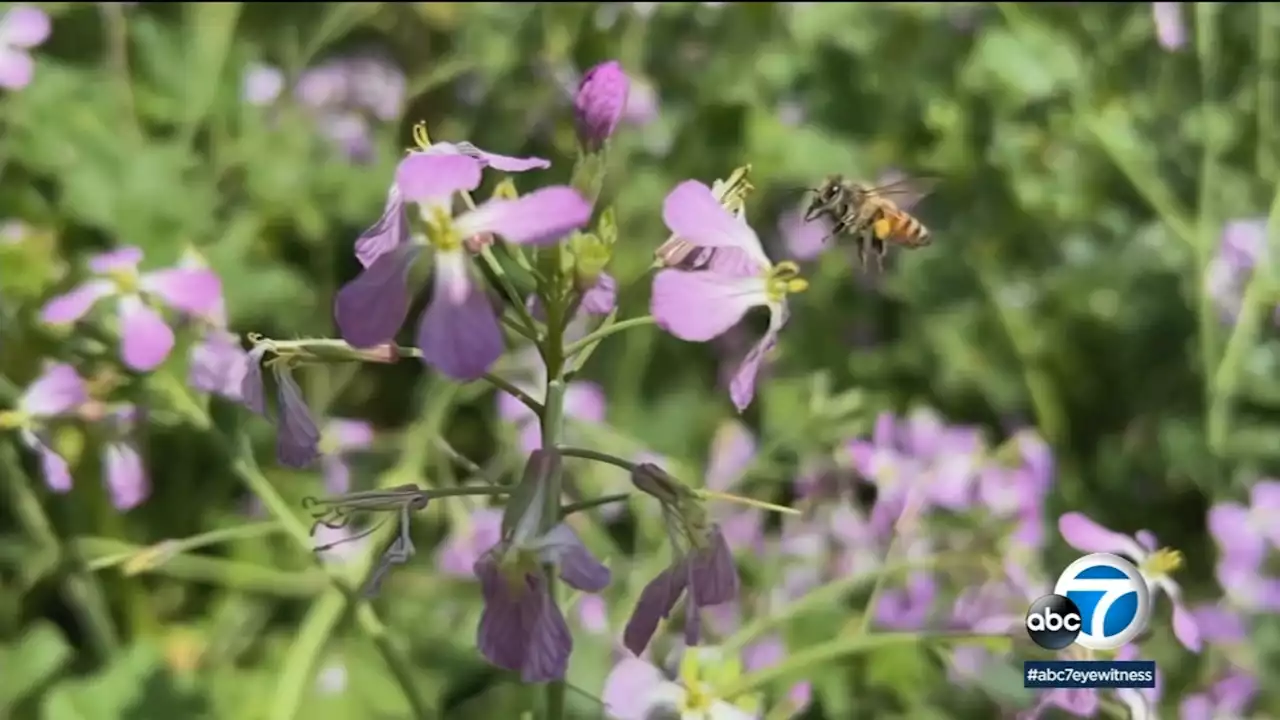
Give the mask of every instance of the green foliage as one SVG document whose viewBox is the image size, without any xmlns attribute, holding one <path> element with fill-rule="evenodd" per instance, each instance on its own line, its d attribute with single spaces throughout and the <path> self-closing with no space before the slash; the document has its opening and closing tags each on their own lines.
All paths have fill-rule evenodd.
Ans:
<svg viewBox="0 0 1280 720">
<path fill-rule="evenodd" d="M 693 177 L 708 183 L 750 163 L 754 185 L 747 215 L 775 259 L 789 253 L 779 217 L 802 204 L 802 191 L 830 172 L 871 180 L 892 169 L 942 180 L 917 213 L 934 231 L 930 248 L 894 251 L 885 277 L 865 276 L 841 246 L 803 266 L 811 288 L 792 302 L 790 322 L 746 421 L 763 441 L 752 471 L 762 495 L 779 501 L 808 460 L 838 458 L 847 440 L 868 433 L 874 413 L 929 406 L 999 437 L 1012 425 L 1035 425 L 1054 447 L 1059 474 L 1047 518 L 1076 509 L 1127 533 L 1146 527 L 1191 558 L 1182 583 L 1193 600 L 1220 597 L 1203 517 L 1212 502 L 1243 499 L 1250 482 L 1280 469 L 1280 346 L 1270 334 L 1278 293 L 1274 265 L 1261 265 L 1238 324 L 1226 323 L 1204 287 L 1225 222 L 1271 215 L 1280 154 L 1277 126 L 1280 10 L 1264 4 L 1184 8 L 1195 42 L 1178 52 L 1158 47 L 1147 4 L 997 3 L 316 3 L 293 6 L 271 3 L 42 3 L 55 19 L 29 87 L 0 95 L 0 216 L 24 223 L 19 239 L 0 238 L 0 396 L 8 404 L 46 358 L 83 358 L 114 396 L 147 408 L 152 497 L 136 511 L 116 513 L 95 481 L 102 439 L 67 430 L 60 442 L 79 445 L 75 491 L 59 496 L 22 481 L 35 467 L 0 464 L 0 483 L 15 488 L 0 509 L 0 541 L 24 552 L 0 551 L 0 716 L 30 718 L 411 717 L 425 705 L 441 717 L 514 717 L 536 704 L 531 691 L 483 664 L 474 651 L 475 589 L 433 570 L 430 549 L 473 508 L 458 498 L 431 504 L 414 529 L 424 550 L 377 602 L 378 612 L 350 611 L 340 593 L 360 572 L 316 568 L 301 524 L 259 540 L 240 539 L 130 573 L 121 566 L 158 543 L 247 523 L 245 489 L 276 498 L 292 518 L 302 497 L 325 492 L 317 474 L 244 467 L 210 429 L 245 431 L 264 456 L 273 439 L 231 405 L 189 396 L 180 378 L 191 336 L 183 329 L 174 360 L 149 378 L 120 371 L 104 337 L 56 334 L 37 322 L 41 303 L 82 280 L 87 257 L 108 246 L 135 245 L 146 251 L 145 270 L 167 267 L 194 252 L 222 277 L 231 329 L 284 339 L 333 336 L 333 294 L 358 271 L 351 242 L 378 217 L 413 122 L 425 120 L 434 138 L 511 155 L 554 158 L 549 172 L 513 177 L 521 192 L 569 178 L 575 150 L 569 94 L 578 71 L 610 58 L 658 92 L 657 117 L 621 126 L 607 157 L 575 179 L 607 208 L 578 247 L 592 272 L 607 251 L 624 318 L 644 314 L 653 251 L 667 236 L 659 208 L 674 183 Z M 426 480 L 446 487 L 471 471 L 437 450 L 443 443 L 505 478 L 522 464 L 488 393 L 450 388 L 398 367 L 354 371 L 309 368 L 302 374 L 311 403 L 328 415 L 371 419 L 380 440 L 354 463 L 359 487 Z M 625 458 L 655 452 L 696 478 L 716 427 L 734 412 L 716 383 L 718 366 L 741 351 L 679 342 L 644 324 L 602 341 L 576 378 L 599 383 L 609 400 L 608 423 L 569 424 L 569 436 Z M 993 665 L 967 690 L 952 689 L 938 651 L 917 643 L 806 670 L 819 706 L 808 717 L 981 717 L 1034 702 L 1007 665 Z M 330 122 L 287 92 L 262 107 L 244 101 L 246 73 L 263 63 L 280 69 L 286 88 L 326 59 L 379 53 L 404 70 L 407 100 L 399 119 L 367 121 L 367 150 L 348 154 Z M 657 519 L 634 501 L 635 537 L 623 540 L 596 529 L 622 587 L 608 597 L 614 630 L 664 549 Z M 614 641 L 576 629 L 570 710 L 594 718 Z M 844 597 L 786 623 L 792 650 L 827 642 L 853 611 Z M 1175 671 L 1163 688 L 1168 708 L 1212 676 L 1170 645 L 1158 659 Z M 590 492 L 623 490 L 618 471 L 581 467 L 574 478 Z M 1273 621 L 1258 631 L 1259 666 L 1280 649 Z M 327 691 L 315 680 L 327 664 L 346 668 L 343 690 Z M 128 547 L 118 562 L 87 555 L 96 540 Z M 1257 714 L 1276 713 L 1274 689 Z"/>
</svg>

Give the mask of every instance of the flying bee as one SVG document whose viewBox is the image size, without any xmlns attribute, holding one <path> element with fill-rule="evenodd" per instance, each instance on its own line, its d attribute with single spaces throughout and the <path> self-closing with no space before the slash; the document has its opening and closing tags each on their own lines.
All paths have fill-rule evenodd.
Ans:
<svg viewBox="0 0 1280 720">
<path fill-rule="evenodd" d="M 909 208 L 931 192 L 934 184 L 932 180 L 902 179 L 876 186 L 845 179 L 839 174 L 828 176 L 820 187 L 811 190 L 816 194 L 805 213 L 805 221 L 811 221 L 826 215 L 835 225 L 825 240 L 842 235 L 852 237 L 857 245 L 860 263 L 866 268 L 869 253 L 874 255 L 878 269 L 882 270 L 888 243 L 910 248 L 922 247 L 931 244 L 930 232 L 924 224 L 908 212 Z"/>
</svg>

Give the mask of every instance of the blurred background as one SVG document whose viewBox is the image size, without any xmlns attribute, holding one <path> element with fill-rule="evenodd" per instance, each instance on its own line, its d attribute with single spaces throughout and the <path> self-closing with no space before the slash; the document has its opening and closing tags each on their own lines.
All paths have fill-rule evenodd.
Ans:
<svg viewBox="0 0 1280 720">
<path fill-rule="evenodd" d="M 283 340 L 334 337 L 333 294 L 359 271 L 352 243 L 378 217 L 414 122 L 425 121 L 433 139 L 553 161 L 549 170 L 515 176 L 521 191 L 568 181 L 576 151 L 572 100 L 583 71 L 616 59 L 631 79 L 626 111 L 611 143 L 601 207 L 616 209 L 619 318 L 647 315 L 652 252 L 665 239 L 661 199 L 682 179 L 710 182 L 751 165 L 747 216 L 774 260 L 795 259 L 812 286 L 799 296 L 749 409 L 735 413 L 724 383 L 766 325 L 758 316 L 709 344 L 685 343 L 646 325 L 609 337 L 584 367 L 568 430 L 571 442 L 633 460 L 658 459 L 688 482 L 802 507 L 800 518 L 712 505 L 741 560 L 743 599 L 708 615 L 709 641 L 746 665 L 756 716 L 823 718 L 1061 716 L 1131 717 L 1133 697 L 1109 691 L 1075 697 L 1023 690 L 1017 661 L 1034 655 L 1018 626 L 1011 648 L 953 650 L 925 641 L 929 632 L 977 628 L 976 617 L 1020 616 L 1073 558 L 1057 519 L 1076 512 L 1127 536 L 1144 529 L 1183 554 L 1178 604 L 1199 630 L 1174 636 L 1167 594 L 1136 651 L 1161 665 L 1161 688 L 1144 696 L 1162 718 L 1274 718 L 1279 699 L 1255 687 L 1277 667 L 1279 594 L 1270 572 L 1280 510 L 1262 492 L 1280 454 L 1280 348 L 1272 331 L 1277 295 L 1265 225 L 1280 164 L 1280 4 L 1136 3 L 42 3 L 5 7 L 0 33 L 0 486 L 0 717 L 49 719 L 523 717 L 542 692 L 488 666 L 474 648 L 480 602 L 470 563 L 496 540 L 496 511 L 460 498 L 434 502 L 414 520 L 415 557 L 390 577 L 373 603 L 350 604 L 338 580 L 360 577 L 380 550 L 370 537 L 317 554 L 296 535 L 311 524 L 302 499 L 409 482 L 445 488 L 476 474 L 509 483 L 525 461 L 530 420 L 503 413 L 492 387 L 451 383 L 417 363 L 307 367 L 296 374 L 325 433 L 319 470 L 289 471 L 274 460 L 274 429 L 236 404 L 239 382 L 201 375 L 216 358 L 242 358 L 247 332 Z M 617 640 L 641 586 L 669 561 L 657 506 L 635 497 L 623 506 L 581 514 L 578 530 L 615 573 L 609 590 L 566 606 L 576 645 L 568 679 L 571 717 L 644 717 L 604 702 L 606 678 L 628 655 Z M 47 302 L 100 274 L 99 252 L 139 247 L 143 273 L 177 265 L 216 270 L 226 307 L 171 321 L 177 344 L 160 365 L 143 372 L 122 361 L 109 301 L 71 327 L 48 323 Z M 872 182 L 894 174 L 938 178 L 937 190 L 913 210 L 934 234 L 929 248 L 891 251 L 883 275 L 864 271 L 847 245 L 821 242 L 825 227 L 802 222 L 805 192 L 833 172 Z M 876 508 L 908 486 L 932 487 L 923 520 L 895 550 L 915 563 L 910 573 L 883 573 L 893 534 L 877 523 Z M 51 363 L 68 363 L 85 381 L 87 395 L 48 419 L 20 399 Z M 571 491 L 582 498 L 628 490 L 625 472 L 572 460 Z M 643 660 L 675 677 L 680 633 L 661 633 Z M 524 384 L 537 379 L 516 344 L 496 373 Z M 917 634 L 873 650 L 859 644 L 867 629 Z M 1004 589 L 976 605 L 977 588 Z"/>
</svg>

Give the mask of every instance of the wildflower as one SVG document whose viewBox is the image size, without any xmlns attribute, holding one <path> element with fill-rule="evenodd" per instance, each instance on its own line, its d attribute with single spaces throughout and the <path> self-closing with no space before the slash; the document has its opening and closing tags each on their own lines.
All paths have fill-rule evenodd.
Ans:
<svg viewBox="0 0 1280 720">
<path fill-rule="evenodd" d="M 1223 602 L 1204 604 L 1191 610 L 1197 627 L 1200 631 L 1202 639 L 1206 644 L 1224 646 L 1241 645 L 1247 642 L 1249 635 L 1249 629 L 1244 617 L 1234 608 Z"/>
<path fill-rule="evenodd" d="M 786 295 L 806 290 L 808 284 L 798 276 L 798 266 L 788 261 L 774 265 L 766 256 L 755 233 L 745 222 L 724 208 L 706 185 L 692 180 L 681 183 L 665 198 L 663 215 L 667 227 L 684 242 L 701 249 L 728 250 L 735 261 L 722 266 L 715 264 L 702 271 L 692 272 L 671 268 L 658 271 L 653 282 L 651 310 L 658 325 L 675 336 L 688 341 L 705 342 L 724 333 L 740 321 L 751 308 L 761 306 L 770 309 L 769 329 L 742 362 L 730 386 L 730 397 L 739 411 L 745 409 L 754 397 L 756 376 L 765 353 L 772 347 L 787 318 Z"/>
<path fill-rule="evenodd" d="M 647 125 L 655 121 L 660 116 L 660 97 L 653 83 L 641 78 L 631 80 L 621 120 L 631 125 L 642 126 Z"/>
<path fill-rule="evenodd" d="M 1232 323 L 1241 310 L 1245 288 L 1256 266 L 1265 261 L 1266 245 L 1266 220 L 1258 218 L 1232 220 L 1225 225 L 1216 253 L 1209 263 L 1205 279 L 1206 290 L 1213 299 L 1224 322 Z"/>
<path fill-rule="evenodd" d="M 335 316 L 344 339 L 356 347 L 367 347 L 391 341 L 409 311 L 408 271 L 428 243 L 434 250 L 434 287 L 432 300 L 419 321 L 417 339 L 424 361 L 453 379 L 470 380 L 482 376 L 504 351 L 502 335 L 494 309 L 484 289 L 473 279 L 463 239 L 482 233 L 492 233 L 518 244 L 543 244 L 557 239 L 588 221 L 592 207 L 573 189 L 561 186 L 547 187 L 514 200 L 491 200 L 473 211 L 454 218 L 449 207 L 454 193 L 474 189 L 479 183 L 482 164 L 467 155 L 414 153 L 401 162 L 396 175 L 395 199 L 416 205 L 426 230 L 425 236 L 415 235 L 378 256 L 364 272 L 340 291 L 335 304 Z"/>
<path fill-rule="evenodd" d="M 624 631 L 624 645 L 638 656 L 645 648 L 658 628 L 659 622 L 669 617 L 682 595 L 686 596 L 684 626 L 685 643 L 689 646 L 698 645 L 700 637 L 699 609 L 732 601 L 738 596 L 739 582 L 735 561 L 719 526 L 708 522 L 699 501 L 660 468 L 649 464 L 639 464 L 632 473 L 632 482 L 639 489 L 659 499 L 662 504 L 673 547 L 672 563 L 644 587 Z"/>
<path fill-rule="evenodd" d="M 276 67 L 254 64 L 245 71 L 242 88 L 242 96 L 247 103 L 258 106 L 270 105 L 276 101 L 284 88 L 285 79 L 282 71 Z"/>
<path fill-rule="evenodd" d="M 755 439 L 750 432 L 741 422 L 731 420 L 721 425 L 713 439 L 705 479 L 707 488 L 719 492 L 730 492 L 741 482 L 755 457 L 757 449 Z M 764 524 L 763 512 L 756 508 L 724 505 L 713 508 L 711 516 L 721 528 L 728 542 L 735 547 L 751 547 L 762 551 Z"/>
<path fill-rule="evenodd" d="M 104 478 L 114 506 L 120 510 L 129 510 L 141 504 L 150 493 L 149 477 L 142 458 L 132 437 L 136 422 L 136 408 L 126 405 L 113 408 L 109 413 L 111 436 L 103 448 L 103 466 Z"/>
<path fill-rule="evenodd" d="M 374 440 L 374 429 L 368 422 L 353 419 L 333 418 L 327 422 L 320 444 L 322 471 L 326 492 L 332 496 L 350 492 L 351 488 L 348 454 L 369 448 Z"/>
<path fill-rule="evenodd" d="M 42 10 L 27 5 L 16 5 L 9 8 L 0 19 L 0 86 L 10 90 L 24 89 L 32 80 L 34 73 L 34 61 L 28 51 L 42 44 L 49 36 L 51 29 L 50 17 Z"/>
<path fill-rule="evenodd" d="M 149 371 L 160 365 L 168 356 L 174 344 L 174 333 L 151 303 L 157 300 L 180 312 L 195 315 L 211 312 L 221 301 L 221 284 L 217 274 L 206 269 L 176 267 L 139 274 L 137 267 L 143 256 L 140 248 L 126 247 L 93 257 L 88 266 L 99 277 L 87 281 L 70 292 L 52 299 L 41 310 L 43 322 L 58 324 L 74 323 L 84 316 L 100 299 L 116 297 L 122 340 L 122 358 L 127 366 L 137 371 Z"/>
<path fill-rule="evenodd" d="M 474 566 L 487 550 L 497 545 L 501 540 L 502 509 L 494 508 L 481 508 L 472 513 L 465 524 L 460 527 L 453 527 L 447 537 L 440 545 L 437 556 L 437 564 L 442 573 L 450 576 L 470 579 L 474 577 Z"/>
<path fill-rule="evenodd" d="M 820 256 L 828 245 L 824 242 L 831 230 L 831 221 L 824 216 L 808 221 L 804 220 L 805 208 L 800 206 L 783 213 L 778 221 L 778 233 L 786 247 L 788 256 L 797 261 L 802 262 L 813 260 Z"/>
<path fill-rule="evenodd" d="M 772 634 L 743 650 L 743 669 L 748 672 L 757 672 L 778 665 L 786 658 L 787 649 L 781 638 Z M 801 681 L 792 685 L 785 696 L 790 716 L 794 717 L 806 709 L 812 701 L 812 685 L 807 681 Z"/>
<path fill-rule="evenodd" d="M 1221 551 L 1216 571 L 1219 581 L 1232 603 L 1244 609 L 1273 611 L 1280 610 L 1280 579 L 1264 575 L 1264 563 L 1271 549 L 1280 547 L 1280 534 L 1276 526 L 1276 516 L 1280 514 L 1280 481 L 1264 480 L 1255 483 L 1251 489 L 1251 506 L 1233 502 L 1221 502 L 1210 508 L 1208 516 L 1208 527 Z"/>
<path fill-rule="evenodd" d="M 355 244 L 356 257 L 365 268 L 369 268 L 377 258 L 409 242 L 410 234 L 404 199 L 394 182 L 389 190 L 383 213 L 377 222 L 361 234 Z M 418 155 L 460 155 L 472 158 L 483 166 L 504 172 L 522 172 L 535 169 L 544 169 L 550 166 L 550 161 L 535 157 L 521 158 L 490 153 L 479 149 L 469 143 L 426 143 L 425 132 L 415 127 L 415 138 L 420 146 L 411 151 Z"/>
<path fill-rule="evenodd" d="M 1184 563 L 1180 552 L 1166 548 L 1158 550 L 1156 538 L 1148 531 L 1141 529 L 1134 538 L 1115 532 L 1099 525 L 1080 512 L 1069 512 L 1059 517 L 1058 525 L 1061 535 L 1071 547 L 1084 552 L 1106 552 L 1126 555 L 1138 565 L 1144 579 L 1153 590 L 1163 591 L 1169 598 L 1173 606 L 1173 631 L 1176 638 L 1189 650 L 1197 653 L 1202 645 L 1199 631 L 1191 614 L 1182 604 L 1180 587 L 1169 576 Z"/>
<path fill-rule="evenodd" d="M 72 485 L 72 478 L 66 461 L 51 448 L 46 433 L 46 423 L 52 419 L 66 416 L 78 410 L 89 398 L 86 383 L 71 365 L 59 363 L 46 365 L 41 375 L 28 386 L 18 400 L 15 411 L 0 412 L 0 428 L 16 429 L 22 442 L 38 455 L 45 483 L 55 492 L 68 492 Z"/>
<path fill-rule="evenodd" d="M 1188 695 L 1181 701 L 1179 717 L 1183 720 L 1216 720 L 1220 718 L 1242 718 L 1246 716 L 1248 708 L 1258 691 L 1258 684 L 1255 679 L 1237 670 L 1233 670 L 1212 685 L 1207 692 Z"/>
<path fill-rule="evenodd" d="M 608 61 L 595 66 L 583 74 L 574 102 L 578 136 L 584 148 L 592 152 L 599 150 L 612 135 L 625 110 L 630 89 L 630 80 L 617 61 Z"/>
<path fill-rule="evenodd" d="M 742 674 L 742 663 L 736 658 L 726 658 L 717 650 L 710 648 L 687 648 L 680 662 L 677 681 L 669 680 L 659 669 L 648 662 L 635 658 L 624 658 L 614 667 L 605 681 L 603 699 L 607 716 L 616 720 L 647 720 L 660 717 L 674 717 L 683 720 L 753 720 L 760 717 L 758 698 L 739 701 L 748 707 L 732 703 L 718 695 L 718 687 L 726 686 Z"/>
<path fill-rule="evenodd" d="M 279 355 L 270 341 L 258 339 L 256 345 L 246 358 L 246 367 L 241 386 L 241 402 L 250 410 L 266 418 L 271 418 L 262 369 L 265 364 L 271 368 L 277 388 L 275 411 L 277 430 L 277 458 L 284 465 L 296 468 L 305 468 L 319 457 L 321 434 L 306 404 L 301 390 L 292 376 L 291 366 L 294 361 L 292 357 Z M 266 352 L 273 352 L 277 356 L 264 362 Z"/>
<path fill-rule="evenodd" d="M 241 387 L 247 365 L 247 354 L 241 345 L 239 336 L 220 329 L 210 329 L 203 338 L 192 347 L 188 380 L 191 386 L 200 391 L 218 395 L 234 401 L 240 400 Z"/>
<path fill-rule="evenodd" d="M 1181 13 L 1180 3 L 1174 2 L 1151 2 L 1158 42 L 1164 50 L 1175 51 L 1184 47 L 1187 41 L 1187 33 L 1185 23 Z"/>
<path fill-rule="evenodd" d="M 534 489 L 534 494 L 525 508 L 509 503 L 503 529 L 503 539 L 475 562 L 474 571 L 480 582 L 484 605 L 477 633 L 477 646 L 482 654 L 497 667 L 520 673 L 524 682 L 544 682 L 563 679 L 572 649 L 572 637 L 563 614 L 550 593 L 543 565 L 553 565 L 567 586 L 585 592 L 596 593 L 604 589 L 610 581 L 610 571 L 594 557 L 568 525 L 560 523 L 545 532 L 541 531 L 546 500 L 547 479 L 560 471 L 560 457 L 557 453 L 539 450 L 531 454 L 521 484 Z"/>
</svg>

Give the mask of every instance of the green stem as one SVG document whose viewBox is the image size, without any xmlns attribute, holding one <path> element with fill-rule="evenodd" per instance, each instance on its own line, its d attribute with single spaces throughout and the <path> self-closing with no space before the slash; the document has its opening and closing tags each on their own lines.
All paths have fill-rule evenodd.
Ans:
<svg viewBox="0 0 1280 720">
<path fill-rule="evenodd" d="M 634 318 L 629 318 L 603 327 L 568 345 L 564 352 L 564 357 L 571 357 L 591 345 L 598 342 L 611 335 L 633 328 L 654 324 L 655 320 L 652 316 L 643 316 Z"/>
<path fill-rule="evenodd" d="M 729 699 L 755 691 L 778 680 L 801 674 L 808 669 L 842 659 L 900 645 L 915 644 L 982 644 L 997 649 L 1007 648 L 1012 642 L 1008 635 L 998 635 L 963 633 L 944 633 L 931 635 L 923 633 L 878 633 L 876 634 L 841 638 L 807 648 L 792 655 L 782 663 L 743 676 L 726 688 L 718 689 L 717 695 L 722 698 Z"/>
<path fill-rule="evenodd" d="M 596 507 L 619 502 L 624 502 L 630 498 L 630 493 L 617 493 L 565 505 L 560 508 L 559 515 L 562 518 L 567 517 L 572 514 L 592 509 Z"/>
<path fill-rule="evenodd" d="M 485 373 L 484 380 L 510 395 L 526 406 L 530 410 L 538 416 L 542 416 L 544 412 L 544 406 L 531 396 L 510 382 L 492 373 Z"/>
<path fill-rule="evenodd" d="M 37 577 L 52 566 L 62 572 L 61 591 L 66 602 L 76 616 L 93 654 L 102 662 L 108 661 L 119 650 L 119 639 L 102 590 L 95 577 L 73 557 L 68 558 L 54 528 L 30 485 L 30 480 L 22 469 L 16 451 L 7 443 L 0 443 L 0 481 L 7 496 L 7 502 L 20 526 L 38 544 L 40 556 L 29 561 L 34 572 L 31 577 Z M 66 568 L 62 564 L 68 560 Z"/>
<path fill-rule="evenodd" d="M 543 448 L 556 448 L 562 435 L 565 382 L 558 377 L 558 368 L 561 357 L 559 343 L 560 332 L 554 331 L 556 345 L 549 345 L 548 360 L 548 379 L 546 387 L 544 410 L 541 423 L 542 443 Z M 566 685 L 564 679 L 548 683 L 545 693 L 545 720 L 563 720 L 565 712 Z M 548 479 L 547 502 L 550 506 L 543 516 L 548 529 L 560 521 L 561 480 L 560 473 L 554 473 Z M 554 568 L 550 567 L 545 569 L 552 600 L 558 602 L 559 589 Z M 551 371 L 551 362 L 554 358 L 557 371 Z"/>
<path fill-rule="evenodd" d="M 1277 106 L 1280 102 L 1280 26 L 1280 6 L 1260 2 L 1256 7 L 1258 14 L 1258 27 L 1257 42 L 1258 52 L 1257 127 L 1258 139 L 1256 153 L 1256 160 L 1259 174 L 1264 178 L 1274 180 L 1277 168 L 1274 154 L 1279 150 L 1276 140 L 1277 122 Z"/>
<path fill-rule="evenodd" d="M 1225 150 L 1222 146 L 1225 139 L 1223 132 L 1211 132 L 1206 125 L 1199 180 L 1197 241 L 1195 245 L 1196 257 L 1194 280 L 1199 288 L 1197 314 L 1201 365 L 1204 378 L 1205 419 L 1207 428 L 1216 420 L 1211 417 L 1211 409 L 1218 400 L 1214 395 L 1213 373 L 1219 362 L 1220 318 L 1206 279 L 1221 228 L 1221 216 L 1217 193 L 1221 186 L 1219 160 Z M 1192 6 L 1195 10 L 1196 49 L 1200 67 L 1201 83 L 1201 108 L 1206 111 L 1212 108 L 1213 96 L 1216 91 L 1219 65 L 1216 47 L 1219 30 L 1219 9 L 1209 4 L 1196 3 Z"/>
<path fill-rule="evenodd" d="M 131 574 L 154 574 L 188 582 L 205 583 L 234 590 L 283 597 L 311 598 L 323 591 L 329 585 L 325 575 L 318 571 L 288 572 L 245 562 L 231 561 L 197 555 L 178 555 L 166 558 L 160 563 L 132 570 Z M 92 570 L 103 570 L 118 566 L 151 550 L 145 546 L 138 546 L 111 538 L 81 537 L 70 540 L 73 551 Z"/>
<path fill-rule="evenodd" d="M 635 470 L 636 464 L 621 458 L 605 453 L 589 449 L 570 447 L 560 447 L 558 449 L 561 455 L 568 457 L 574 457 L 591 460 L 611 465 L 632 472 Z"/>
</svg>

